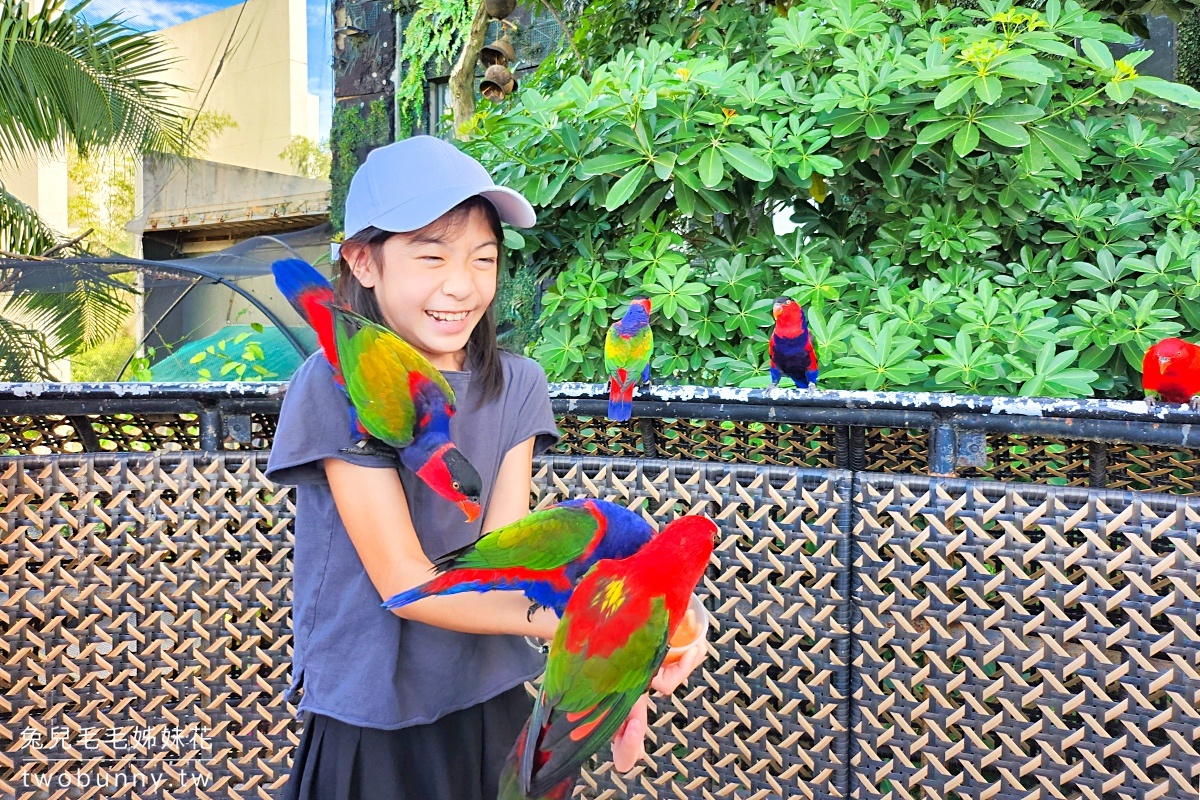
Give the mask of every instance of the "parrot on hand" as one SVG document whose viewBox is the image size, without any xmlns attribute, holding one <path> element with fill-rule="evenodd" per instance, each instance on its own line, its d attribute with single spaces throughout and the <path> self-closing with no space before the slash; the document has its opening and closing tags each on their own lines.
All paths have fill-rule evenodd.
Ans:
<svg viewBox="0 0 1200 800">
<path fill-rule="evenodd" d="M 277 285 L 291 304 L 314 329 L 323 352 L 333 370 L 335 380 L 350 398 L 352 435 L 359 444 L 345 452 L 370 452 L 368 436 L 400 450 L 400 460 L 436 493 L 459 506 L 470 523 L 480 515 L 479 499 L 483 486 L 478 473 L 450 439 L 449 422 L 455 410 L 455 394 L 440 372 L 422 355 L 391 330 L 336 304 L 329 280 L 301 259 L 284 259 L 271 265 Z"/>
<path fill-rule="evenodd" d="M 805 389 L 816 386 L 818 375 L 818 363 L 811 335 L 803 309 L 792 298 L 782 297 L 776 300 L 773 307 L 773 313 L 776 323 L 769 342 L 770 374 L 773 388 L 777 387 L 783 376 L 791 377 L 798 388 Z"/>
<path fill-rule="evenodd" d="M 610 378 L 609 419 L 616 421 L 625 421 L 631 418 L 633 390 L 639 380 L 647 384 L 650 379 L 650 362 L 653 346 L 653 335 L 649 325 L 650 299 L 639 298 L 632 301 L 622 318 L 608 329 L 605 344 L 605 367 Z"/>
<path fill-rule="evenodd" d="M 1175 338 L 1168 338 L 1156 343 L 1147 350 L 1143 362 L 1143 385 L 1148 406 L 1153 406 L 1155 397 L 1169 403 L 1188 403 L 1193 410 L 1200 410 L 1200 346 Z"/>
<path fill-rule="evenodd" d="M 475 542 L 439 559 L 435 567 L 440 574 L 425 584 L 392 596 L 383 604 L 384 608 L 395 609 L 431 595 L 500 589 L 522 590 L 531 601 L 530 616 L 540 607 L 551 608 L 561 617 L 572 591 L 583 575 L 599 560 L 624 558 L 636 552 L 654 536 L 654 529 L 638 514 L 614 503 L 596 499 L 577 499 L 563 502 L 534 512 L 515 522 L 487 533 Z"/>
<path fill-rule="evenodd" d="M 567 797 L 585 761 L 613 738 L 665 659 L 671 637 L 684 619 L 693 592 L 709 563 L 718 529 L 710 518 L 691 514 L 675 520 L 632 556 L 619 560 L 600 560 L 584 577 L 570 598 L 550 648 L 546 670 L 529 722 L 515 744 L 500 778 L 500 800 Z"/>
</svg>

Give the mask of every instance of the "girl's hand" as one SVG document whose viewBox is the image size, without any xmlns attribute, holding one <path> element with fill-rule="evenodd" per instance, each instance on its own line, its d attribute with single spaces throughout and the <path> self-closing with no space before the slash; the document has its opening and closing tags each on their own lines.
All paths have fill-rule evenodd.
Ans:
<svg viewBox="0 0 1200 800">
<path fill-rule="evenodd" d="M 613 762 L 614 769 L 623 773 L 631 770 L 646 757 L 645 737 L 648 732 L 648 715 L 649 695 L 643 694 L 637 701 L 626 720 L 618 730 L 612 742 Z M 702 639 L 691 646 L 678 662 L 660 667 L 650 685 L 653 690 L 668 696 L 689 679 L 691 673 L 707 658 L 707 640 Z"/>
</svg>

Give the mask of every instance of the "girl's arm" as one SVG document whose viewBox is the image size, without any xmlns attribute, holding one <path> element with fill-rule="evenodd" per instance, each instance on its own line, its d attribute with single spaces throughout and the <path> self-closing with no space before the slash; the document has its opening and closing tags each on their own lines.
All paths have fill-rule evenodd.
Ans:
<svg viewBox="0 0 1200 800">
<path fill-rule="evenodd" d="M 412 522 L 404 490 L 397 470 L 358 466 L 336 458 L 324 459 L 325 471 L 338 512 L 369 577 L 382 599 L 424 583 L 432 577 L 433 564 L 423 552 Z M 430 597 L 393 611 L 400 617 L 466 633 L 527 635 L 551 640 L 557 625 L 557 618 L 551 610 L 540 609 L 527 619 L 530 602 L 520 591 L 499 591 L 482 594 L 470 593 Z M 485 519 L 484 532 L 520 519 L 528 513 L 533 438 L 513 447 L 504 457 Z"/>
</svg>

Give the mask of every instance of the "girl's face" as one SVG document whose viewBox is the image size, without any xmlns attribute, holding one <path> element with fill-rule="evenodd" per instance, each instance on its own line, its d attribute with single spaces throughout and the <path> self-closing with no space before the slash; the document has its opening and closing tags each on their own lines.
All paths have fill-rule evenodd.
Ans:
<svg viewBox="0 0 1200 800">
<path fill-rule="evenodd" d="M 364 287 L 373 289 L 385 323 L 441 370 L 460 370 L 463 366 L 468 339 L 496 294 L 499 245 L 484 212 L 474 210 L 464 221 L 444 226 L 442 231 L 402 233 L 391 236 L 381 247 L 381 263 L 376 263 L 367 247 L 361 246 L 346 254 L 353 272 Z"/>
</svg>

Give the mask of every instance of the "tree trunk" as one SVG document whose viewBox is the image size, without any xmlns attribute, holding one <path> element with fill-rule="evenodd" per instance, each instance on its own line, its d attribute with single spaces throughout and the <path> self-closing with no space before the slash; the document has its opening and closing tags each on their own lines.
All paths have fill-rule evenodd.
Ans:
<svg viewBox="0 0 1200 800">
<path fill-rule="evenodd" d="M 449 81 L 449 91 L 452 105 L 454 132 L 457 138 L 464 138 L 463 129 L 475 114 L 476 104 L 474 80 L 477 61 L 484 44 L 489 20 L 482 0 L 478 0 L 476 12 L 459 58 L 451 71 Z"/>
</svg>

